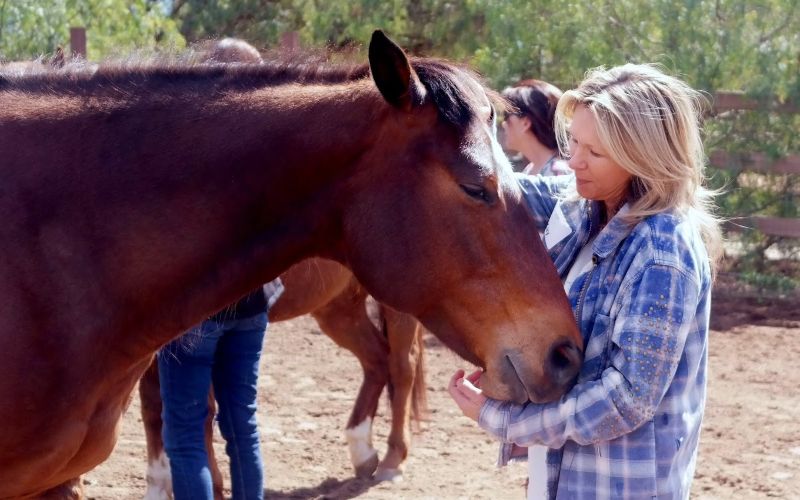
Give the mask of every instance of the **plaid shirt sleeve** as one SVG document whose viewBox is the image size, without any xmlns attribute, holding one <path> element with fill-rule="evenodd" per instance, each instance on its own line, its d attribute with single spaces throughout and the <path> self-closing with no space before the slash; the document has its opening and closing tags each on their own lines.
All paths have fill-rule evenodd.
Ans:
<svg viewBox="0 0 800 500">
<path fill-rule="evenodd" d="M 564 176 L 557 177 L 531 176 L 517 172 L 516 176 L 518 183 L 525 197 L 525 200 L 533 216 L 537 230 L 541 232 L 545 230 L 551 215 L 556 205 L 561 192 L 565 189 L 569 182 L 568 178 Z"/>
<path fill-rule="evenodd" d="M 522 405 L 489 399 L 484 405 L 479 416 L 480 426 L 503 442 L 526 446 L 542 444 L 550 448 L 561 448 L 568 439 L 582 445 L 607 441 L 628 433 L 652 418 L 673 379 L 687 339 L 694 323 L 700 290 L 696 279 L 673 266 L 649 263 L 628 283 L 626 292 L 620 294 L 621 304 L 612 322 L 609 346 L 605 353 L 609 358 L 599 379 L 579 383 L 558 401 L 544 404 L 527 403 Z M 508 462 L 509 446 L 501 454 L 501 464 Z"/>
</svg>

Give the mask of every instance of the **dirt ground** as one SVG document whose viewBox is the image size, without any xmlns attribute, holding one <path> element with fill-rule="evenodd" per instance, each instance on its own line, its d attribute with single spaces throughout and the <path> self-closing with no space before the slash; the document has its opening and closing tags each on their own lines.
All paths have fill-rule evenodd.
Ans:
<svg viewBox="0 0 800 500">
<path fill-rule="evenodd" d="M 350 466 L 343 431 L 361 376 L 355 358 L 321 334 L 312 318 L 304 317 L 270 326 L 262 365 L 259 410 L 267 482 L 266 499 L 360 499 L 473 499 L 524 498 L 525 466 L 517 464 L 498 470 L 494 465 L 498 446 L 470 421 L 461 415 L 444 390 L 454 369 L 468 366 L 427 335 L 428 390 L 430 417 L 415 434 L 402 482 L 378 483 L 354 479 Z M 796 298 L 767 298 L 756 293 L 728 293 L 724 278 L 715 292 L 710 343 L 709 398 L 692 498 L 701 500 L 767 498 L 800 499 L 800 300 Z M 135 398 L 125 417 L 122 433 L 112 457 L 84 477 L 86 495 L 96 499 L 137 499 L 143 496 L 145 484 L 145 447 L 138 402 Z M 383 398 L 376 421 L 375 445 L 382 454 L 386 447 L 388 403 Z M 219 457 L 224 455 L 221 441 L 216 442 Z"/>
</svg>

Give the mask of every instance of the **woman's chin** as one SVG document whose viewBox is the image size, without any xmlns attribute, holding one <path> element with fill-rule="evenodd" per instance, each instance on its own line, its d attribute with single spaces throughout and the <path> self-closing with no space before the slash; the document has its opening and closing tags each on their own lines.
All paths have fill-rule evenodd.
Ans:
<svg viewBox="0 0 800 500">
<path fill-rule="evenodd" d="M 589 187 L 589 181 L 584 181 L 576 178 L 576 189 L 579 195 L 584 198 L 588 199 L 592 199 L 591 193 L 591 189 Z"/>
</svg>

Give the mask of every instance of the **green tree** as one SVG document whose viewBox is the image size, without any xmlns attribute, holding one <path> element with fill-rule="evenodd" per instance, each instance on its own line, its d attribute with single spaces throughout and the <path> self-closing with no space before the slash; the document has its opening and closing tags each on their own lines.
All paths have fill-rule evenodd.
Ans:
<svg viewBox="0 0 800 500">
<path fill-rule="evenodd" d="M 230 36 L 244 39 L 253 44 L 263 48 L 275 44 L 282 33 L 295 30 L 302 22 L 299 10 L 295 2 L 284 0 L 175 0 L 170 3 L 169 16 L 175 20 L 186 40 L 190 43 L 206 39 Z"/>
<path fill-rule="evenodd" d="M 7 60 L 19 60 L 35 58 L 41 55 L 51 53 L 59 46 L 67 47 L 69 43 L 69 28 L 74 27 L 85 27 L 87 31 L 87 59 L 98 60 L 111 55 L 127 53 L 134 49 L 181 48 L 186 44 L 174 21 L 169 18 L 162 2 L 149 0 L 0 0 L 0 55 Z"/>
</svg>

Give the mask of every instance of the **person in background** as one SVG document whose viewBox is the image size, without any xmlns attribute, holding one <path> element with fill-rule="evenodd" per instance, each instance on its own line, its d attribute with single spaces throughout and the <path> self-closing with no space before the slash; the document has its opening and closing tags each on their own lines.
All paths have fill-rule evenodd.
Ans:
<svg viewBox="0 0 800 500">
<path fill-rule="evenodd" d="M 264 62 L 260 53 L 254 46 L 241 39 L 228 37 L 223 39 L 204 42 L 197 45 L 194 50 L 198 53 L 200 61 L 204 63 L 259 63 Z"/>
<path fill-rule="evenodd" d="M 524 80 L 516 85 L 503 90 L 501 95 L 514 106 L 506 112 L 502 125 L 504 133 L 504 146 L 507 150 L 519 152 L 528 162 L 522 171 L 527 174 L 555 175 L 570 174 L 567 164 L 560 157 L 554 127 L 555 110 L 562 91 L 553 85 L 539 80 Z"/>
<path fill-rule="evenodd" d="M 480 371 L 465 376 L 462 370 L 453 375 L 448 391 L 465 414 L 502 442 L 500 465 L 509 462 L 515 447 L 528 447 L 529 470 L 528 498 L 613 499 L 688 499 L 694 472 L 705 404 L 710 300 L 713 273 L 721 248 L 719 221 L 712 213 L 714 193 L 704 188 L 704 158 L 699 122 L 701 95 L 683 82 L 650 65 L 627 64 L 612 69 L 593 69 L 577 89 L 566 92 L 558 103 L 555 130 L 575 176 L 551 177 L 520 175 L 519 180 L 547 248 L 561 276 L 584 339 L 585 359 L 573 389 L 556 401 L 519 404 L 489 399 L 480 392 Z"/>
<path fill-rule="evenodd" d="M 164 347 L 157 355 L 162 402 L 163 438 L 165 451 L 170 462 L 174 499 L 179 500 L 213 499 L 213 487 L 205 441 L 204 423 L 208 412 L 208 397 L 212 382 L 217 403 L 219 428 L 226 443 L 226 452 L 230 459 L 231 490 L 234 499 L 263 499 L 263 465 L 256 414 L 259 364 L 264 337 L 268 322 L 268 311 L 283 291 L 283 283 L 276 279 L 215 314 Z"/>
<path fill-rule="evenodd" d="M 164 347 L 157 356 L 162 403 L 163 437 L 165 452 L 169 458 L 174 498 L 178 500 L 213 499 L 213 484 L 205 442 L 204 424 L 208 411 L 208 395 L 212 385 L 217 403 L 219 429 L 226 442 L 226 452 L 230 459 L 231 490 L 233 499 L 263 499 L 264 477 L 256 412 L 258 372 L 264 337 L 268 323 L 268 311 L 284 290 L 279 277 L 207 319 Z M 261 63 L 260 52 L 244 40 L 225 38 L 200 47 L 199 54 L 201 63 Z"/>
</svg>

